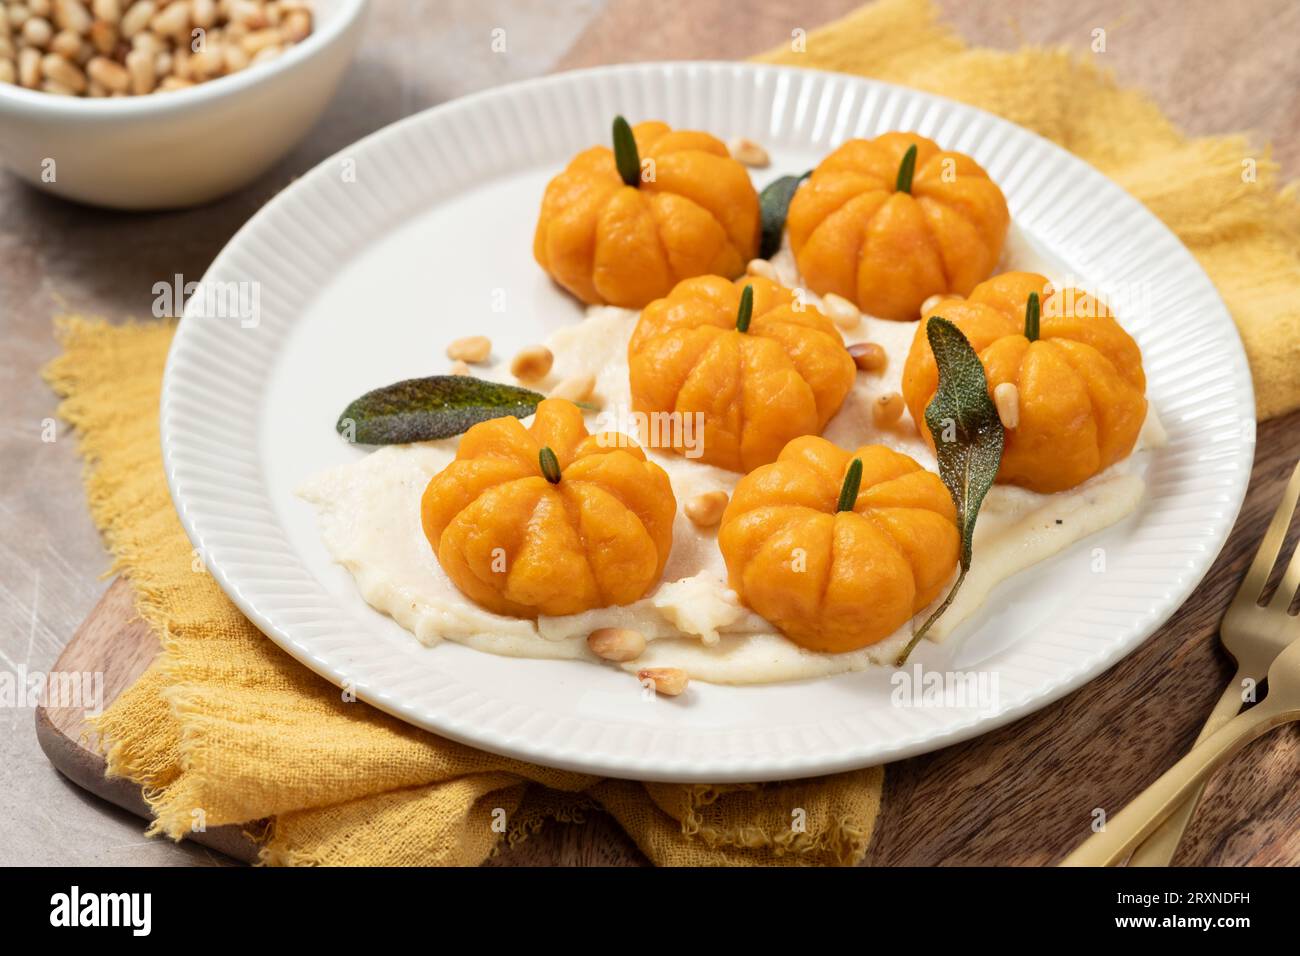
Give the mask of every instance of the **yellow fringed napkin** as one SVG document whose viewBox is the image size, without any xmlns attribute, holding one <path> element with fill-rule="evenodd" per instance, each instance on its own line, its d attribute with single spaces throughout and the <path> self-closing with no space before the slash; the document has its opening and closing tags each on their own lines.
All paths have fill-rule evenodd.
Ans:
<svg viewBox="0 0 1300 956">
<path fill-rule="evenodd" d="M 503 840 L 520 840 L 547 819 L 577 820 L 593 805 L 607 809 L 653 862 L 669 865 L 848 864 L 863 857 L 878 808 L 884 771 L 874 768 L 815 781 L 749 787 L 643 784 L 554 770 L 499 757 L 420 731 L 359 702 L 344 702 L 341 691 L 290 659 L 243 617 L 202 567 L 172 508 L 162 468 L 157 414 L 162 372 L 175 324 L 115 325 L 73 317 L 57 326 L 64 350 L 45 373 L 64 400 L 59 411 L 79 434 L 92 513 L 116 558 L 115 570 L 130 577 L 141 612 L 163 641 L 160 658 L 97 721 L 111 773 L 140 783 L 157 820 L 149 830 L 180 839 L 195 825 L 245 824 L 264 841 L 263 860 L 291 864 L 478 864 Z"/>
<path fill-rule="evenodd" d="M 238 613 L 197 561 L 171 507 L 160 464 L 157 411 L 161 372 L 173 325 L 114 326 L 73 318 L 58 326 L 65 352 L 46 372 L 64 401 L 60 412 L 80 432 L 91 511 L 164 648 L 156 663 L 98 720 L 111 772 L 141 783 L 157 819 L 151 829 L 179 839 L 194 825 L 246 824 L 263 841 L 265 862 L 296 864 L 475 864 L 503 840 L 520 840 L 547 819 L 578 820 L 593 806 L 608 810 L 653 862 L 670 865 L 843 864 L 862 859 L 878 812 L 884 772 L 877 768 L 804 782 L 747 787 L 641 784 L 552 770 L 493 756 L 416 730 L 359 703 L 345 703 L 338 690 L 286 657 Z M 1250 155 L 1241 137 L 1187 140 L 1143 96 L 1119 89 L 1101 72 L 1060 52 L 1029 50 L 1011 54 L 969 49 L 937 24 L 927 3 L 885 0 L 807 37 L 806 51 L 775 50 L 762 60 L 866 74 L 936 92 L 1000 113 L 1072 150 L 1124 185 L 1176 231 L 1210 273 L 1237 320 L 1251 360 L 1261 418 L 1300 406 L 1300 259 L 1300 210 L 1294 187 L 1276 193 L 1273 164 L 1260 159 L 1256 183 L 1241 182 L 1242 159 Z"/>
</svg>

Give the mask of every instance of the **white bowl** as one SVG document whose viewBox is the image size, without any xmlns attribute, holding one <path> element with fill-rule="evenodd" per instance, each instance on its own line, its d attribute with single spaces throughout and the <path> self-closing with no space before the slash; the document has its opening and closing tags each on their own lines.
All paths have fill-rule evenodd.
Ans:
<svg viewBox="0 0 1300 956">
<path fill-rule="evenodd" d="M 0 159 L 11 171 L 39 188 L 59 196 L 101 206 L 132 210 L 183 207 L 207 202 L 245 185 L 281 158 L 313 125 L 332 95 L 359 42 L 367 0 L 315 0 L 313 34 L 272 61 L 188 89 L 135 97 L 97 99 L 54 95 L 0 83 Z"/>
</svg>

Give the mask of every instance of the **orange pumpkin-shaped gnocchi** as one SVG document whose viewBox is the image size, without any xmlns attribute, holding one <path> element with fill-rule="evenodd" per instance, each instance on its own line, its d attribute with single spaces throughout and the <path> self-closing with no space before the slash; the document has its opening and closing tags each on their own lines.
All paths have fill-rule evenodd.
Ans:
<svg viewBox="0 0 1300 956">
<path fill-rule="evenodd" d="M 615 150 L 600 145 L 581 152 L 547 187 L 534 237 L 534 258 L 555 281 L 584 302 L 638 308 L 667 293 L 683 278 L 708 274 L 738 276 L 757 252 L 760 227 L 758 198 L 745 167 L 731 157 L 722 141 L 704 132 L 672 130 L 662 122 L 642 122 L 630 131 L 620 117 L 615 123 Z"/>
<path fill-rule="evenodd" d="M 473 425 L 462 437 L 455 461 L 431 479 L 422 497 L 422 527 L 444 571 L 464 594 L 490 611 L 520 617 L 572 614 L 599 607 L 628 604 L 644 596 L 658 582 L 671 548 L 676 503 L 666 472 L 646 459 L 640 448 L 620 434 L 588 435 L 580 410 L 571 402 L 551 398 L 540 403 L 529 428 L 512 416 Z"/>
<path fill-rule="evenodd" d="M 879 445 L 864 446 L 851 453 L 815 435 L 793 440 L 773 463 L 757 469 L 740 481 L 723 516 L 717 540 L 728 569 L 730 583 L 742 600 L 796 643 L 811 650 L 836 653 L 856 650 L 886 638 L 937 597 L 957 567 L 959 539 L 953 500 L 940 478 L 905 455 Z"/>
<path fill-rule="evenodd" d="M 747 471 L 774 460 L 788 441 L 801 435 L 819 433 L 842 403 L 854 382 L 856 367 L 834 325 L 817 308 L 796 302 L 793 292 L 766 278 L 750 276 L 732 282 L 715 275 L 684 280 L 668 296 L 645 307 L 627 348 L 633 409 L 641 414 L 674 413 L 687 425 L 704 416 L 697 460 L 735 471 Z M 675 452 L 687 451 L 684 427 L 671 429 Z"/>
<path fill-rule="evenodd" d="M 1139 346 L 1115 320 L 1104 303 L 1074 288 L 1053 290 L 1043 275 L 1018 272 L 1001 274 L 975 287 L 968 299 L 944 299 L 929 310 L 918 327 L 904 368 L 902 392 L 914 420 L 932 446 L 933 440 L 924 421 L 924 411 L 936 391 L 938 374 L 925 329 L 931 315 L 938 315 L 953 322 L 981 359 L 991 393 L 1006 382 L 1016 385 L 1018 413 L 1013 427 L 1007 427 L 997 481 L 1048 494 L 1074 487 L 1131 453 L 1146 416 L 1145 380 Z"/>
<path fill-rule="evenodd" d="M 964 154 L 941 150 L 934 142 L 916 134 L 895 132 L 870 140 L 854 139 L 843 144 L 821 162 L 790 202 L 786 223 L 799 270 L 808 286 L 819 294 L 834 293 L 847 298 L 871 315 L 894 320 L 916 320 L 922 303 L 933 294 L 966 293 L 992 273 L 1000 257 L 1010 219 L 1004 195 L 976 162 Z"/>
</svg>

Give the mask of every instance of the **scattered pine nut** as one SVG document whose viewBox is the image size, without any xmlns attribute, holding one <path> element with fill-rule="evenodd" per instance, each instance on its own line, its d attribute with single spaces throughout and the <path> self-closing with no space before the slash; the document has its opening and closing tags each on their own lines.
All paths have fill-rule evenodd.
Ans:
<svg viewBox="0 0 1300 956">
<path fill-rule="evenodd" d="M 748 262 L 746 268 L 746 274 L 765 278 L 775 282 L 779 281 L 778 275 L 776 270 L 772 263 L 764 259 L 756 258 Z"/>
<path fill-rule="evenodd" d="M 1019 422 L 1019 397 L 1017 384 L 1010 382 L 1003 382 L 994 388 L 994 400 L 1000 420 L 1006 429 L 1015 429 Z"/>
<path fill-rule="evenodd" d="M 451 365 L 450 375 L 467 376 L 471 374 L 471 370 L 468 364 L 463 361 L 458 360 Z"/>
<path fill-rule="evenodd" d="M 590 650 L 602 659 L 617 662 L 624 662 L 634 660 L 644 652 L 646 645 L 646 640 L 642 633 L 634 629 L 607 627 L 595 630 L 588 636 L 587 643 Z"/>
<path fill-rule="evenodd" d="M 903 397 L 898 392 L 891 392 L 879 397 L 872 407 L 874 424 L 880 428 L 888 427 L 898 422 L 905 407 Z"/>
<path fill-rule="evenodd" d="M 491 340 L 485 336 L 469 336 L 454 341 L 447 347 L 446 352 L 448 358 L 469 363 L 481 363 L 489 357 L 491 350 Z"/>
<path fill-rule="evenodd" d="M 764 168 L 770 165 L 770 157 L 766 150 L 760 145 L 752 140 L 745 138 L 736 138 L 728 141 L 728 151 L 734 159 L 746 166 L 757 168 Z"/>
<path fill-rule="evenodd" d="M 575 402 L 582 402 L 588 400 L 594 391 L 595 383 L 595 376 L 589 373 L 564 379 L 553 388 L 549 397 L 569 400 Z"/>
<path fill-rule="evenodd" d="M 544 378 L 551 370 L 554 358 L 553 354 L 549 348 L 540 345 L 524 348 L 516 355 L 511 364 L 511 374 L 516 378 L 522 381 L 534 381 Z"/>
<path fill-rule="evenodd" d="M 689 682 L 688 674 L 684 670 L 677 668 L 647 668 L 637 671 L 637 679 L 644 684 L 649 679 L 657 693 L 666 696 L 678 696 L 686 690 Z"/>
<path fill-rule="evenodd" d="M 720 521 L 730 498 L 726 492 L 718 490 L 701 494 L 692 498 L 684 505 L 683 510 L 687 517 L 698 527 L 704 528 L 716 526 Z"/>
<path fill-rule="evenodd" d="M 861 321 L 861 313 L 855 304 L 849 300 L 834 293 L 829 293 L 822 297 L 823 312 L 838 326 L 846 330 L 856 327 Z"/>
<path fill-rule="evenodd" d="M 887 365 L 888 359 L 886 352 L 878 343 L 864 342 L 848 346 L 848 351 L 858 369 L 867 372 L 883 372 Z"/>
</svg>

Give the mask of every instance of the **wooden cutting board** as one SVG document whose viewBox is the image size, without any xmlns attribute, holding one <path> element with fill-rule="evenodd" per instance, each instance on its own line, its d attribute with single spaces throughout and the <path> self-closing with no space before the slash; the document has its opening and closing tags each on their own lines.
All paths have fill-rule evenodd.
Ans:
<svg viewBox="0 0 1300 956">
<path fill-rule="evenodd" d="M 1300 412 L 1261 426 L 1250 489 L 1238 524 L 1209 574 L 1178 613 L 1145 644 L 1109 672 L 1068 697 L 1028 717 L 969 742 L 889 766 L 884 805 L 866 861 L 868 865 L 1038 865 L 1055 863 L 1088 834 L 1094 807 L 1113 815 L 1189 748 L 1232 669 L 1216 638 L 1217 626 L 1255 550 L 1295 462 Z M 1300 729 L 1293 724 L 1259 740 L 1214 776 L 1175 862 L 1199 865 L 1300 865 Z M 57 672 L 103 672 L 106 706 L 145 669 L 159 649 L 157 639 L 135 613 L 129 583 L 119 578 L 73 637 L 53 669 Z M 40 708 L 36 714 L 37 737 L 54 766 L 79 786 L 145 818 L 149 814 L 139 788 L 124 780 L 105 780 L 103 762 L 77 708 Z M 646 860 L 609 817 L 595 813 L 584 825 L 552 825 L 489 865 L 637 865 Z M 239 860 L 254 860 L 257 848 L 235 827 L 216 827 L 193 838 Z"/>
</svg>

